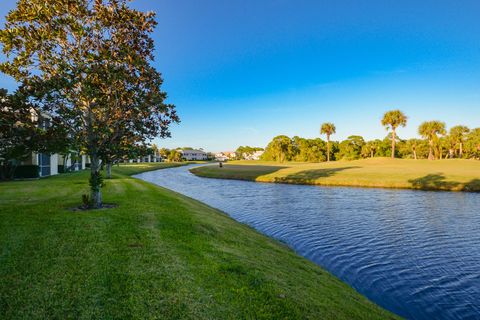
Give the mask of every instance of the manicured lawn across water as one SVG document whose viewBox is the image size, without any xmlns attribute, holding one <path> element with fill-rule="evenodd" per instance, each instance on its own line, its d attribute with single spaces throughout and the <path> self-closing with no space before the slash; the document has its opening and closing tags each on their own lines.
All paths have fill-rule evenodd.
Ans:
<svg viewBox="0 0 480 320">
<path fill-rule="evenodd" d="M 80 204 L 82 194 L 88 192 L 88 172 L 78 172 L 39 180 L 0 183 L 0 319 L 95 318 L 123 319 L 127 318 L 192 319 L 304 319 L 368 319 L 395 318 L 392 314 L 379 308 L 315 264 L 299 256 L 280 243 L 258 233 L 252 229 L 231 219 L 219 211 L 176 193 L 130 177 L 134 173 L 165 167 L 164 163 L 115 166 L 113 179 L 107 180 L 104 190 L 104 202 L 117 204 L 118 208 L 75 212 L 68 210 Z"/>
<path fill-rule="evenodd" d="M 431 161 L 427 160 L 415 160 L 380 158 L 351 161 L 338 161 L 327 163 L 296 163 L 292 162 L 284 163 L 253 161 L 233 161 L 226 164 L 221 168 L 217 165 L 200 167 L 191 169 L 191 172 L 199 176 L 213 178 L 248 180 L 262 182 L 267 182 L 337 186 L 379 187 L 394 188 L 403 188 L 429 190 L 480 191 L 480 160 L 461 160 L 455 159 Z"/>
</svg>

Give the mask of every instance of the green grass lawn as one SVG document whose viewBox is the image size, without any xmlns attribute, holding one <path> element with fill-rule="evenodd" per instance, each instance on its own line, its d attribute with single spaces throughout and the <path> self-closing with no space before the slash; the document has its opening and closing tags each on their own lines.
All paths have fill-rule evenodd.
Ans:
<svg viewBox="0 0 480 320">
<path fill-rule="evenodd" d="M 190 171 L 199 176 L 213 178 L 238 179 L 262 182 L 269 182 L 334 186 L 382 187 L 393 188 L 405 188 L 429 190 L 480 191 L 480 160 L 439 160 L 435 161 L 380 158 L 351 161 L 339 161 L 327 163 L 283 163 L 252 161 L 235 161 L 225 164 L 222 169 L 217 165 L 195 168 Z"/>
<path fill-rule="evenodd" d="M 82 194 L 88 192 L 88 172 L 71 173 L 39 180 L 0 183 L 0 319 L 102 319 L 305 319 L 375 319 L 396 317 L 373 304 L 346 285 L 319 267 L 296 254 L 283 245 L 226 216 L 221 212 L 189 198 L 128 176 L 132 174 L 162 167 L 165 163 L 115 166 L 113 180 L 107 180 L 104 190 L 104 202 L 118 204 L 118 208 L 74 212 L 67 210 L 80 204 Z"/>
</svg>

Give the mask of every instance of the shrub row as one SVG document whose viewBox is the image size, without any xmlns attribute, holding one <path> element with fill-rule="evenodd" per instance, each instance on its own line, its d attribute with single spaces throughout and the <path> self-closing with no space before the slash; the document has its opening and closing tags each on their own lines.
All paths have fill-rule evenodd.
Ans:
<svg viewBox="0 0 480 320">
<path fill-rule="evenodd" d="M 20 165 L 15 169 L 14 176 L 15 179 L 36 178 L 39 178 L 40 169 L 38 165 Z"/>
</svg>

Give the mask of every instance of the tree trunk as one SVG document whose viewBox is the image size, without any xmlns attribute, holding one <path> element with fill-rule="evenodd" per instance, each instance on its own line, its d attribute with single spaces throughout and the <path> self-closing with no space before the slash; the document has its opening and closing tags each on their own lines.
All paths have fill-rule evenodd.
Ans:
<svg viewBox="0 0 480 320">
<path fill-rule="evenodd" d="M 374 153 L 372 149 L 371 152 L 371 158 L 374 158 Z"/>
<path fill-rule="evenodd" d="M 90 195 L 91 203 L 92 208 L 102 208 L 101 182 L 100 161 L 96 154 L 91 154 L 91 166 L 90 185 L 91 191 Z"/>
<path fill-rule="evenodd" d="M 463 143 L 460 143 L 459 148 L 460 146 L 459 153 L 459 158 L 462 158 L 463 156 Z"/>
<path fill-rule="evenodd" d="M 111 172 L 112 164 L 111 162 L 107 162 L 106 165 L 106 175 L 107 179 L 111 179 Z"/>
<path fill-rule="evenodd" d="M 0 180 L 7 180 L 8 178 L 8 172 L 7 163 L 5 163 L 0 165 Z"/>
<path fill-rule="evenodd" d="M 63 160 L 62 162 L 64 173 L 68 172 L 67 171 L 67 154 L 64 154 L 63 156 Z"/>
<path fill-rule="evenodd" d="M 395 140 L 396 134 L 395 130 L 392 130 L 392 151 L 391 158 L 394 159 L 395 157 Z"/>
<path fill-rule="evenodd" d="M 417 159 L 417 155 L 416 150 L 413 150 L 414 158 L 416 161 Z"/>
<path fill-rule="evenodd" d="M 327 136 L 327 162 L 331 161 L 330 160 L 330 139 L 328 134 Z"/>
<path fill-rule="evenodd" d="M 15 161 L 9 165 L 7 165 L 7 179 L 10 180 L 14 180 L 15 176 L 15 172 L 17 168 L 18 165 L 16 161 Z"/>
<path fill-rule="evenodd" d="M 430 140 L 429 143 L 429 151 L 428 160 L 434 160 L 433 151 L 432 144 L 433 146 L 433 140 Z"/>
</svg>

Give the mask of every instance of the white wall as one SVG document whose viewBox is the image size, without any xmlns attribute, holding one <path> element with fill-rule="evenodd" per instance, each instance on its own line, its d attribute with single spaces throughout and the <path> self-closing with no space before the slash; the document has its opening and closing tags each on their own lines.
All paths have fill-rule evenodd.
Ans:
<svg viewBox="0 0 480 320">
<path fill-rule="evenodd" d="M 82 168 L 81 168 L 82 170 L 86 169 L 87 156 L 86 155 L 82 155 Z"/>
<path fill-rule="evenodd" d="M 58 154 L 54 154 L 50 156 L 50 169 L 51 175 L 57 175 L 58 173 L 58 164 L 59 156 Z"/>
</svg>

